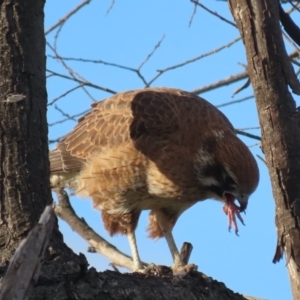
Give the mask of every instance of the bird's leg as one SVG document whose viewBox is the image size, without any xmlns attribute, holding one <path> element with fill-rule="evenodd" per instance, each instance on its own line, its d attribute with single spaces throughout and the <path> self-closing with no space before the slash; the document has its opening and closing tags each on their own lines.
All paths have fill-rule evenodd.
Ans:
<svg viewBox="0 0 300 300">
<path fill-rule="evenodd" d="M 173 266 L 171 267 L 173 272 L 173 275 L 176 276 L 180 277 L 184 277 L 192 271 L 197 271 L 198 267 L 194 264 L 185 264 L 182 260 L 180 254 L 176 245 L 171 231 L 166 231 L 165 233 L 164 231 L 164 236 L 167 242 L 173 258 Z"/>
<path fill-rule="evenodd" d="M 180 254 L 177 247 L 171 231 L 163 231 L 163 233 L 169 247 L 173 260 L 173 269 L 177 269 L 184 266 L 184 264 L 181 259 Z"/>
<path fill-rule="evenodd" d="M 151 237 L 158 237 L 164 236 L 166 240 L 172 256 L 173 260 L 173 269 L 176 269 L 184 266 L 184 264 L 181 259 L 179 252 L 174 239 L 173 237 L 172 230 L 176 221 L 175 217 L 173 215 L 171 216 L 164 211 L 162 210 L 152 210 L 150 214 L 150 219 L 149 217 L 151 232 Z"/>
<path fill-rule="evenodd" d="M 134 231 L 131 231 L 127 233 L 127 235 L 128 239 L 131 250 L 133 261 L 133 271 L 142 271 L 143 269 L 144 268 L 139 256 L 136 240 L 135 233 Z"/>
</svg>

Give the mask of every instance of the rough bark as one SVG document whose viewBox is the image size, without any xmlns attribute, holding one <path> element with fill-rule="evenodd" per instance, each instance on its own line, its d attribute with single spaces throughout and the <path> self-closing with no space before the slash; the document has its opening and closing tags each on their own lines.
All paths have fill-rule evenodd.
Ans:
<svg viewBox="0 0 300 300">
<path fill-rule="evenodd" d="M 106 271 L 102 273 L 97 273 L 93 267 L 85 273 L 86 269 L 78 269 L 77 273 L 77 277 L 73 277 L 72 280 L 63 282 L 59 285 L 54 285 L 43 283 L 35 291 L 34 297 L 30 298 L 35 300 L 40 299 L 62 300 L 79 299 L 92 300 L 96 299 L 115 300 L 131 299 L 146 300 L 165 300 L 169 299 L 180 300 L 209 300 L 243 300 L 248 299 L 241 295 L 233 292 L 227 288 L 224 284 L 202 276 L 197 273 L 190 277 L 185 279 L 181 279 L 172 277 L 167 278 L 147 277 L 137 274 L 123 274 L 110 271 Z M 45 279 L 41 276 L 40 281 Z"/>
<path fill-rule="evenodd" d="M 47 206 L 42 215 L 38 223 L 30 232 L 28 236 L 20 245 L 16 251 L 10 263 L 9 268 L 1 282 L 0 296 L 0 300 L 12 299 L 17 300 L 22 300 L 27 298 L 31 293 L 33 285 L 35 285 L 39 277 L 40 270 L 47 246 L 52 233 L 55 221 L 55 215 L 52 206 Z"/>
<path fill-rule="evenodd" d="M 192 299 L 205 300 L 244 300 L 248 299 L 255 300 L 256 298 L 243 296 L 228 289 L 224 284 L 204 275 L 198 272 L 193 272 L 185 278 L 173 277 L 173 275 L 164 277 L 148 276 L 136 273 L 132 274 L 123 274 L 111 271 L 107 271 L 98 273 L 94 268 L 89 268 L 85 258 L 82 254 L 79 259 L 67 262 L 58 258 L 58 260 L 54 259 L 42 267 L 38 283 L 28 299 L 33 300 L 75 300 L 79 299 L 92 300 L 96 299 L 115 300 L 131 299 L 146 300 L 165 300 L 169 299 L 180 300 Z M 19 300 L 23 300 L 23 298 L 1 298 L 0 294 L 0 300 L 12 299 Z M 14 294 L 14 286 L 10 285 L 11 289 Z"/>
<path fill-rule="evenodd" d="M 43 9 L 44 1 L 38 0 L 22 1 L 2 0 L 0 4 L 0 47 L 1 51 L 0 60 L 0 182 L 0 248 L 1 254 L 0 265 L 5 263 L 11 256 L 16 247 L 38 220 L 46 205 L 51 203 L 51 194 L 49 188 L 47 175 L 49 171 L 48 164 L 48 151 L 46 113 L 45 62 L 45 40 L 43 36 L 43 26 L 44 18 Z"/>
<path fill-rule="evenodd" d="M 285 250 L 294 299 L 300 299 L 300 230 L 299 226 L 300 216 L 300 184 L 299 180 L 300 168 L 300 133 L 295 102 L 288 88 L 298 93 L 299 82 L 296 82 L 296 77 L 287 56 L 282 37 L 279 20 L 279 9 L 277 1 L 271 0 L 229 0 L 230 8 L 241 34 L 246 50 L 248 65 L 248 73 L 254 90 L 262 133 L 262 146 L 266 159 L 272 183 L 273 194 L 276 202 L 276 221 L 278 236 L 278 244 L 273 262 L 279 261 Z"/>
</svg>

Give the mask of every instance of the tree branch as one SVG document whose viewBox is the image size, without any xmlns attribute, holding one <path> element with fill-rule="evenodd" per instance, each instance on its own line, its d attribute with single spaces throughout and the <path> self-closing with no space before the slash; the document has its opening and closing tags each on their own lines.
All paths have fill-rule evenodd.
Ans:
<svg viewBox="0 0 300 300">
<path fill-rule="evenodd" d="M 55 208 L 55 214 L 68 223 L 70 227 L 89 243 L 96 251 L 111 260 L 114 265 L 126 268 L 129 270 L 133 271 L 133 263 L 131 257 L 121 252 L 114 246 L 108 242 L 96 233 L 92 228 L 88 226 L 84 219 L 80 219 L 76 214 L 71 205 L 67 193 L 62 189 L 58 189 L 54 191 L 56 192 L 59 203 Z M 145 267 L 148 264 L 144 263 Z"/>
<path fill-rule="evenodd" d="M 46 248 L 54 226 L 55 217 L 52 206 L 47 206 L 42 214 L 38 223 L 30 232 L 27 238 L 21 242 L 14 255 L 4 278 L 2 279 L 0 293 L 0 300 L 14 299 L 15 300 L 22 300 L 28 297 L 32 291 L 33 285 L 37 283 L 40 271 L 42 259 L 43 259 Z"/>
<path fill-rule="evenodd" d="M 60 26 L 64 23 L 73 15 L 77 12 L 84 6 L 90 3 L 91 0 L 84 0 L 84 1 L 72 10 L 64 17 L 57 22 L 58 23 L 53 24 L 50 28 L 45 31 L 45 35 L 46 35 L 55 29 Z"/>
</svg>

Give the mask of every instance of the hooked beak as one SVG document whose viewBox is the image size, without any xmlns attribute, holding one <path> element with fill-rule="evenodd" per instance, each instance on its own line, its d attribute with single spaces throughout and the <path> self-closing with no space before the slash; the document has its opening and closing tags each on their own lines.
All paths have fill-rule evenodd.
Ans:
<svg viewBox="0 0 300 300">
<path fill-rule="evenodd" d="M 247 197 L 243 196 L 245 197 L 240 197 L 236 198 L 238 201 L 240 205 L 239 211 L 242 212 L 244 212 L 246 210 L 248 203 L 248 197 Z"/>
</svg>

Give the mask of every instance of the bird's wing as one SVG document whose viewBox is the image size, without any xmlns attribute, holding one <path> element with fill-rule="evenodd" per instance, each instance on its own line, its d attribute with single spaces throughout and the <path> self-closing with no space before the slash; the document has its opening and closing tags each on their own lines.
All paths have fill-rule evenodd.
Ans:
<svg viewBox="0 0 300 300">
<path fill-rule="evenodd" d="M 78 123 L 73 130 L 60 141 L 56 148 L 50 151 L 50 160 L 51 172 L 76 172 L 80 170 L 85 161 L 92 153 L 99 152 L 108 147 L 119 144 L 128 139 L 129 137 L 128 127 L 131 119 L 130 104 L 127 97 L 120 97 L 120 95 L 116 95 L 108 99 L 94 104 L 93 103 L 91 111 L 78 120 Z"/>
<path fill-rule="evenodd" d="M 205 100 L 191 93 L 174 89 L 164 89 L 146 90 L 134 96 L 131 103 L 133 118 L 130 127 L 130 135 L 134 142 L 137 149 L 148 156 L 154 157 L 161 153 L 162 149 L 168 148 L 168 152 L 177 151 L 192 155 L 204 145 L 212 145 L 216 143 L 218 136 L 228 132 L 235 134 L 233 126 L 223 114 L 211 104 Z"/>
<path fill-rule="evenodd" d="M 201 128 L 205 128 L 209 119 L 214 118 L 210 113 L 216 113 L 219 119 L 217 123 L 220 128 L 231 126 L 226 117 L 206 101 L 190 93 L 174 89 L 158 88 L 151 88 L 120 93 L 100 102 L 93 104 L 91 112 L 80 118 L 77 125 L 50 153 L 51 172 L 75 172 L 80 170 L 85 160 L 92 154 L 117 147 L 123 143 L 131 143 L 146 156 L 149 152 L 153 155 L 163 148 L 174 145 L 178 145 L 183 142 L 192 144 L 197 142 L 197 136 L 204 132 Z"/>
<path fill-rule="evenodd" d="M 177 129 L 175 118 L 167 105 L 162 101 L 163 97 L 157 97 L 158 91 L 164 94 L 164 89 L 150 90 L 139 90 L 126 92 L 115 95 L 110 98 L 94 104 L 91 111 L 78 120 L 78 123 L 72 131 L 60 141 L 56 148 L 51 151 L 49 156 L 51 169 L 51 173 L 68 172 L 76 172 L 80 170 L 85 161 L 91 154 L 104 151 L 110 148 L 116 147 L 125 142 L 130 142 L 144 138 L 150 135 L 157 137 L 157 142 L 164 137 Z"/>
</svg>

